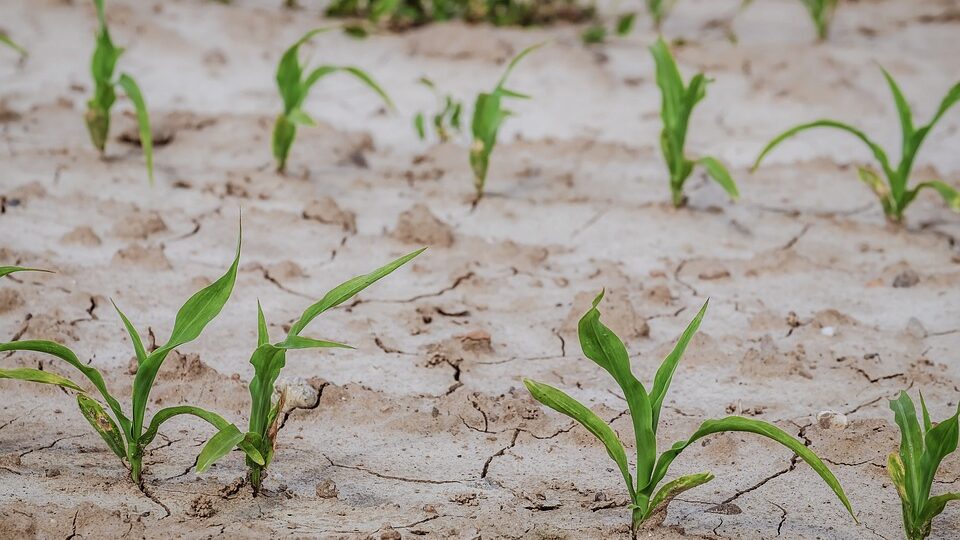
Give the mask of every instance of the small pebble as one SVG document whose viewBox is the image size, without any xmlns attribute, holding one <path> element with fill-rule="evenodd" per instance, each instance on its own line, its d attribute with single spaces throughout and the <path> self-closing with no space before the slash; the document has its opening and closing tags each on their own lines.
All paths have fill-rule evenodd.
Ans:
<svg viewBox="0 0 960 540">
<path fill-rule="evenodd" d="M 816 417 L 818 425 L 821 429 L 830 430 L 844 430 L 848 425 L 847 417 L 843 413 L 832 411 L 820 411 Z"/>
<path fill-rule="evenodd" d="M 830 337 L 834 336 L 836 334 L 836 330 L 835 327 L 831 326 L 826 326 L 821 329 L 821 334 L 825 336 Z"/>
</svg>

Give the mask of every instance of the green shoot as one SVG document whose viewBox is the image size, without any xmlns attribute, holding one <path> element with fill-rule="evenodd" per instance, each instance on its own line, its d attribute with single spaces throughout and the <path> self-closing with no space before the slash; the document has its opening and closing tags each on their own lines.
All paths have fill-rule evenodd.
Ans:
<svg viewBox="0 0 960 540">
<path fill-rule="evenodd" d="M 126 74 L 121 74 L 118 79 L 114 79 L 116 64 L 125 49 L 114 46 L 107 26 L 104 11 L 104 0 L 93 0 L 97 11 L 99 28 L 96 37 L 96 45 L 91 62 L 91 72 L 95 87 L 94 94 L 88 102 L 85 121 L 92 142 L 103 156 L 110 127 L 110 111 L 116 100 L 116 86 L 120 87 L 132 102 L 137 115 L 141 145 L 145 158 L 149 181 L 152 185 L 154 181 L 152 136 L 146 104 L 138 85 L 133 78 Z"/>
<path fill-rule="evenodd" d="M 474 183 L 477 202 L 483 195 L 490 158 L 496 144 L 499 130 L 503 123 L 513 113 L 501 107 L 502 98 L 530 99 L 530 96 L 507 89 L 505 85 L 507 79 L 515 67 L 524 57 L 546 44 L 538 43 L 525 49 L 512 59 L 503 75 L 494 89 L 489 93 L 480 93 L 476 99 L 473 113 L 472 124 L 473 143 L 470 149 L 469 158 L 470 164 L 474 174 Z"/>
<path fill-rule="evenodd" d="M 31 272 L 37 272 L 52 273 L 52 271 L 35 268 L 31 268 L 15 266 L 0 266 L 0 277 L 3 277 L 13 273 L 30 271 Z"/>
<path fill-rule="evenodd" d="M 882 70 L 893 96 L 898 112 L 902 135 L 901 159 L 896 168 L 892 167 L 885 151 L 858 129 L 835 120 L 823 119 L 793 127 L 776 137 L 762 150 L 753 167 L 755 171 L 765 156 L 783 141 L 805 130 L 822 127 L 833 128 L 847 132 L 859 139 L 869 148 L 879 164 L 885 178 L 886 184 L 874 169 L 866 167 L 858 167 L 860 179 L 877 195 L 888 219 L 893 222 L 901 223 L 905 211 L 922 189 L 932 189 L 940 195 L 951 209 L 960 212 L 960 191 L 939 179 L 918 183 L 913 189 L 908 186 L 914 161 L 925 138 L 945 113 L 960 100 L 960 83 L 955 84 L 943 99 L 935 114 L 928 124 L 915 129 L 912 111 L 897 83 L 886 70 Z"/>
<path fill-rule="evenodd" d="M 901 392 L 898 398 L 889 402 L 901 432 L 901 442 L 899 452 L 889 454 L 887 469 L 901 500 L 904 531 L 908 540 L 922 540 L 930 536 L 932 520 L 942 512 L 949 501 L 960 500 L 960 491 L 931 497 L 930 492 L 938 468 L 943 459 L 957 449 L 958 443 L 960 407 L 954 415 L 934 426 L 931 421 L 921 393 L 922 425 L 918 419 L 914 404 L 906 392 Z"/>
<path fill-rule="evenodd" d="M 176 317 L 170 338 L 164 345 L 149 353 L 145 349 L 139 333 L 125 315 L 114 305 L 132 342 L 138 365 L 133 384 L 131 416 L 127 415 L 119 402 L 108 390 L 101 372 L 82 361 L 72 350 L 55 342 L 40 340 L 18 341 L 0 344 L 0 351 L 30 351 L 44 353 L 61 359 L 84 375 L 99 393 L 110 412 L 106 410 L 101 402 L 86 395 L 79 384 L 69 379 L 46 371 L 30 368 L 0 369 L 0 378 L 4 378 L 55 385 L 79 392 L 77 396 L 78 405 L 83 415 L 112 451 L 129 466 L 131 480 L 138 486 L 142 484 L 143 457 L 146 448 L 155 438 L 162 423 L 175 416 L 187 414 L 196 416 L 212 424 L 219 432 L 232 425 L 215 413 L 196 407 L 184 405 L 160 409 L 146 424 L 146 411 L 150 393 L 159 370 L 169 353 L 178 347 L 196 339 L 207 325 L 217 316 L 230 296 L 235 282 L 240 255 L 239 240 L 235 257 L 226 273 L 215 282 L 193 295 L 180 309 Z M 262 463 L 264 458 L 248 441 L 240 440 L 234 443 L 242 448 L 250 459 Z M 3 267 L 2 272 L 9 273 L 9 267 Z"/>
<path fill-rule="evenodd" d="M 270 344 L 267 324 L 262 310 L 258 302 L 258 344 L 249 362 L 254 366 L 255 375 L 250 383 L 251 405 L 248 433 L 244 434 L 233 425 L 224 427 L 218 435 L 208 443 L 197 463 L 197 471 L 201 472 L 232 449 L 237 441 L 250 440 L 257 452 L 248 455 L 249 480 L 255 494 L 259 491 L 267 468 L 273 459 L 277 434 L 283 422 L 282 416 L 285 396 L 281 395 L 277 402 L 272 402 L 276 382 L 285 364 L 287 350 L 337 347 L 351 348 L 345 344 L 305 337 L 300 335 L 307 325 L 318 316 L 350 299 L 360 292 L 405 264 L 423 252 L 425 247 L 402 257 L 368 274 L 355 277 L 339 285 L 325 294 L 323 298 L 306 309 L 301 316 L 291 327 L 283 341 Z M 262 460 L 255 459 L 257 455 L 262 456 Z"/>
<path fill-rule="evenodd" d="M 462 103 L 455 100 L 451 95 L 441 95 L 435 85 L 430 79 L 423 77 L 417 81 L 432 91 L 438 100 L 438 111 L 432 115 L 431 123 L 441 143 L 447 143 L 453 135 L 461 133 L 461 123 Z M 414 120 L 414 127 L 420 139 L 425 141 L 427 134 L 427 125 L 425 113 L 418 112 Z"/>
<path fill-rule="evenodd" d="M 585 44 L 595 44 L 605 42 L 608 35 L 608 30 L 602 21 L 596 20 L 582 32 L 581 37 Z M 617 19 L 614 29 L 615 36 L 624 37 L 630 34 L 634 27 L 636 16 L 635 12 L 621 14 Z"/>
<path fill-rule="evenodd" d="M 11 38 L 6 34 L 0 31 L 0 42 L 18 53 L 22 58 L 28 55 L 28 51 L 17 43 Z"/>
<path fill-rule="evenodd" d="M 670 174 L 670 186 L 674 207 L 682 207 L 687 200 L 683 192 L 684 184 L 698 163 L 735 201 L 739 196 L 738 188 L 726 168 L 718 159 L 707 156 L 696 160 L 689 160 L 684 152 L 686 138 L 690 117 L 697 103 L 705 97 L 708 80 L 701 72 L 690 80 L 689 86 L 685 86 L 675 61 L 666 44 L 661 37 L 650 49 L 656 63 L 656 78 L 662 97 L 661 115 L 663 123 L 661 135 L 661 149 Z"/>
<path fill-rule="evenodd" d="M 316 125 L 314 121 L 302 108 L 305 100 L 314 84 L 327 75 L 337 72 L 345 72 L 355 77 L 379 95 L 389 108 L 393 108 L 393 103 L 385 92 L 368 74 L 356 67 L 323 65 L 307 73 L 299 61 L 299 48 L 319 33 L 328 31 L 333 28 L 320 28 L 309 31 L 285 51 L 279 63 L 276 75 L 276 80 L 283 103 L 283 112 L 277 117 L 274 128 L 272 142 L 273 154 L 277 162 L 277 172 L 285 171 L 287 159 L 295 137 L 297 125 L 312 126 Z"/>
<path fill-rule="evenodd" d="M 706 302 L 685 330 L 673 350 L 660 365 L 649 392 L 631 371 L 629 355 L 620 339 L 601 322 L 597 307 L 604 295 L 602 291 L 593 302 L 593 306 L 579 321 L 579 337 L 583 353 L 611 375 L 623 391 L 632 420 L 637 450 L 635 478 L 631 473 L 625 449 L 613 429 L 588 408 L 558 389 L 525 378 L 524 383 L 535 399 L 547 406 L 579 422 L 603 443 L 610 457 L 616 462 L 630 495 L 634 535 L 642 523 L 665 509 L 667 505 L 676 495 L 712 480 L 714 476 L 709 472 L 680 477 L 657 489 L 675 458 L 690 445 L 708 435 L 724 432 L 750 432 L 769 438 L 787 447 L 811 466 L 834 492 L 852 516 L 852 508 L 837 479 L 823 462 L 804 444 L 772 424 L 737 416 L 707 420 L 687 439 L 676 443 L 658 456 L 656 435 L 662 406 L 680 359 L 699 326 L 707 308 Z"/>
<path fill-rule="evenodd" d="M 808 12 L 816 28 L 819 42 L 827 39 L 834 14 L 839 3 L 839 0 L 800 0 Z M 743 0 L 741 4 L 741 10 L 752 4 L 754 0 Z"/>
<path fill-rule="evenodd" d="M 332 0 L 326 10 L 327 16 L 352 18 L 363 17 L 373 23 L 385 23 L 389 29 L 400 31 L 430 23 L 461 19 L 471 23 L 486 22 L 499 26 L 538 26 L 560 21 L 576 23 L 590 19 L 596 13 L 592 2 L 583 3 L 577 0 L 431 0 Z"/>
</svg>

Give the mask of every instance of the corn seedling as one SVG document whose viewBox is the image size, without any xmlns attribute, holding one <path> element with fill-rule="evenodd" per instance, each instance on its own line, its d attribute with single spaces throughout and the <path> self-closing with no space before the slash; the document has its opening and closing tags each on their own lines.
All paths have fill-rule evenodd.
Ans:
<svg viewBox="0 0 960 540">
<path fill-rule="evenodd" d="M 942 181 L 932 180 L 919 183 L 911 190 L 908 185 L 915 159 L 925 138 L 945 113 L 960 100 L 960 82 L 953 86 L 944 98 L 933 117 L 928 124 L 915 128 L 912 111 L 896 81 L 886 70 L 882 70 L 893 96 L 900 120 L 902 139 L 901 159 L 896 168 L 892 167 L 885 151 L 860 130 L 847 124 L 835 120 L 823 119 L 793 127 L 776 137 L 762 150 L 753 167 L 755 171 L 765 156 L 783 141 L 805 130 L 822 127 L 837 129 L 851 134 L 860 140 L 869 148 L 879 164 L 886 182 L 870 167 L 858 167 L 859 177 L 878 197 L 888 219 L 894 222 L 901 222 L 905 211 L 922 189 L 932 189 L 940 195 L 951 209 L 960 212 L 960 191 Z"/>
<path fill-rule="evenodd" d="M 656 436 L 662 405 L 679 362 L 686 348 L 699 326 L 707 308 L 706 302 L 685 330 L 673 350 L 660 365 L 649 393 L 632 373 L 628 353 L 619 338 L 601 322 L 597 307 L 603 297 L 602 291 L 594 301 L 591 309 L 580 319 L 578 329 L 582 352 L 611 375 L 623 391 L 632 420 L 636 444 L 636 463 L 635 482 L 630 470 L 625 448 L 609 425 L 584 405 L 556 388 L 528 379 L 523 380 L 533 397 L 545 405 L 579 422 L 603 443 L 609 455 L 616 463 L 629 492 L 634 534 L 642 523 L 665 509 L 667 504 L 678 494 L 708 482 L 714 478 L 710 471 L 681 477 L 657 489 L 675 458 L 685 449 L 696 441 L 712 434 L 724 432 L 750 432 L 769 438 L 788 448 L 810 465 L 833 491 L 852 516 L 853 511 L 837 479 L 822 461 L 801 442 L 775 426 L 762 421 L 735 416 L 705 421 L 688 439 L 678 442 L 658 456 Z"/>
<path fill-rule="evenodd" d="M 690 117 L 697 103 L 705 97 L 707 85 L 710 81 L 700 72 L 690 80 L 689 85 L 685 86 L 675 61 L 667 45 L 661 38 L 650 49 L 656 63 L 656 78 L 662 97 L 661 115 L 663 123 L 660 141 L 662 152 L 670 174 L 670 187 L 674 206 L 679 207 L 685 204 L 686 198 L 683 193 L 684 184 L 698 163 L 735 201 L 739 196 L 738 188 L 724 165 L 715 158 L 707 156 L 694 160 L 688 159 L 684 152 L 686 138 Z"/>
<path fill-rule="evenodd" d="M 227 426 L 214 437 L 221 444 L 213 445 L 213 438 L 208 446 L 214 446 L 209 453 L 201 456 L 197 463 L 197 471 L 201 472 L 244 440 L 250 440 L 257 452 L 248 454 L 249 481 L 255 493 L 259 491 L 267 468 L 273 459 L 276 438 L 283 421 L 282 416 L 285 398 L 282 393 L 276 402 L 272 402 L 276 382 L 286 362 L 286 354 L 288 350 L 338 347 L 352 348 L 340 343 L 310 338 L 300 335 L 307 325 L 321 314 L 341 304 L 419 255 L 425 248 L 404 256 L 368 274 L 355 277 L 339 285 L 325 294 L 323 298 L 306 309 L 301 316 L 291 327 L 283 341 L 271 344 L 269 340 L 268 327 L 262 310 L 258 302 L 258 345 L 250 360 L 256 373 L 250 383 L 251 405 L 248 433 L 244 434 L 233 425 Z M 263 460 L 255 459 L 259 454 Z"/>
<path fill-rule="evenodd" d="M 289 48 L 284 53 L 279 63 L 276 75 L 276 80 L 283 103 L 283 112 L 277 117 L 273 132 L 272 147 L 278 172 L 284 172 L 289 153 L 296 134 L 297 125 L 310 126 L 316 125 L 314 121 L 303 109 L 304 102 L 314 84 L 327 75 L 338 72 L 347 73 L 355 77 L 378 94 L 389 107 L 393 108 L 392 102 L 385 92 L 368 74 L 356 67 L 323 65 L 307 73 L 299 60 L 299 48 L 318 34 L 329 30 L 332 28 L 322 28 L 309 31 Z"/>
<path fill-rule="evenodd" d="M 603 21 L 597 20 L 585 29 L 581 35 L 583 42 L 587 44 L 595 44 L 605 42 L 609 32 Z M 636 17 L 636 13 L 631 12 L 620 15 L 617 19 L 612 32 L 618 37 L 624 37 L 631 33 L 634 27 Z"/>
<path fill-rule="evenodd" d="M 96 37 L 96 45 L 91 62 L 91 71 L 95 87 L 93 96 L 88 100 L 85 121 L 92 142 L 103 156 L 110 126 L 110 111 L 116 100 L 116 86 L 120 87 L 131 101 L 135 109 L 139 127 L 140 142 L 145 158 L 149 181 L 152 185 L 154 180 L 153 165 L 153 145 L 149 117 L 145 101 L 138 85 L 133 78 L 124 72 L 118 79 L 114 79 L 116 64 L 125 49 L 115 46 L 111 39 L 104 12 L 104 0 L 93 0 L 97 11 L 99 28 Z"/>
<path fill-rule="evenodd" d="M 677 0 L 646 0 L 647 11 L 653 20 L 655 29 L 659 30 L 667 16 L 672 9 Z"/>
<path fill-rule="evenodd" d="M 889 403 L 901 432 L 901 442 L 899 452 L 891 453 L 888 458 L 887 471 L 901 499 L 904 531 L 908 540 L 923 540 L 931 534 L 931 521 L 942 512 L 949 501 L 960 500 L 960 491 L 931 497 L 930 492 L 938 468 L 942 460 L 957 449 L 958 443 L 960 407 L 954 415 L 934 427 L 921 393 L 922 425 L 918 419 L 914 404 L 906 392 L 901 392 L 898 398 Z"/>
<path fill-rule="evenodd" d="M 449 95 L 441 95 L 435 85 L 430 79 L 423 77 L 417 81 L 432 91 L 436 96 L 438 103 L 437 112 L 432 115 L 431 124 L 441 143 L 446 143 L 455 134 L 459 134 L 461 130 L 461 122 L 462 104 Z M 424 112 L 418 112 L 414 120 L 414 127 L 420 139 L 425 141 L 427 134 L 427 121 Z"/>
<path fill-rule="evenodd" d="M 65 377 L 43 370 L 28 368 L 6 369 L 0 370 L 0 378 L 6 378 L 55 385 L 78 392 L 77 401 L 82 414 L 115 454 L 129 465 L 131 480 L 139 486 L 142 482 L 143 454 L 164 422 L 178 415 L 194 415 L 212 424 L 219 432 L 202 450 L 198 461 L 204 460 L 206 455 L 220 451 L 216 445 L 223 442 L 222 432 L 232 425 L 217 414 L 194 406 L 182 405 L 160 409 L 146 424 L 146 411 L 152 387 L 163 362 L 171 351 L 197 338 L 206 326 L 218 315 L 232 292 L 239 262 L 240 249 L 238 240 L 236 255 L 231 266 L 223 276 L 188 299 L 178 312 L 170 338 L 164 345 L 149 353 L 145 350 L 140 336 L 132 323 L 114 303 L 115 308 L 132 342 L 138 366 L 133 385 L 131 409 L 132 417 L 127 416 L 118 400 L 108 391 L 103 377 L 98 370 L 81 361 L 72 350 L 55 342 L 40 340 L 17 341 L 0 344 L 0 351 L 29 351 L 43 353 L 59 358 L 79 371 L 99 393 L 112 415 L 107 412 L 99 401 L 88 396 L 80 385 Z M 230 448 L 239 445 L 253 461 L 263 463 L 263 457 L 251 443 L 242 438 L 233 442 Z"/>
<path fill-rule="evenodd" d="M 8 47 L 18 53 L 21 57 L 25 57 L 28 51 L 17 43 L 5 33 L 0 32 L 0 43 Z"/>
<path fill-rule="evenodd" d="M 526 48 L 510 61 L 505 72 L 491 93 L 479 93 L 475 102 L 471 126 L 472 126 L 473 141 L 469 155 L 470 164 L 474 174 L 474 184 L 476 192 L 476 202 L 482 197 L 489 165 L 490 157 L 497 142 L 499 130 L 505 120 L 512 115 L 510 111 L 503 109 L 501 103 L 504 98 L 530 99 L 530 96 L 510 90 L 505 87 L 506 80 L 519 62 L 526 56 L 545 44 L 541 43 Z"/>
<path fill-rule="evenodd" d="M 800 0 L 808 12 L 816 28 L 817 32 L 818 40 L 823 41 L 827 39 L 832 21 L 837 7 L 840 0 Z M 745 8 L 754 2 L 754 0 L 744 0 L 741 4 L 741 9 Z"/>
</svg>

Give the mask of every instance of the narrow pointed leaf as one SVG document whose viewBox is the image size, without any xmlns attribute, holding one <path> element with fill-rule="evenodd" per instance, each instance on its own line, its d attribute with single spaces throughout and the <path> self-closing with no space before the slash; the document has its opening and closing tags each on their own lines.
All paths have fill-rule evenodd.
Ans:
<svg viewBox="0 0 960 540">
<path fill-rule="evenodd" d="M 735 182 L 726 168 L 723 164 L 714 158 L 710 157 L 703 157 L 698 161 L 712 178 L 724 189 L 733 200 L 739 199 L 739 192 Z"/>
<path fill-rule="evenodd" d="M 244 440 L 245 434 L 238 429 L 235 425 L 229 424 L 207 441 L 197 458 L 196 465 L 196 470 L 198 474 L 204 472 L 211 465 L 237 447 L 239 443 Z"/>
<path fill-rule="evenodd" d="M 703 305 L 697 314 L 684 330 L 670 354 L 665 359 L 659 368 L 656 374 L 653 387 L 650 393 L 650 397 L 652 413 L 652 423 L 655 430 L 658 423 L 663 401 L 669 389 L 673 376 L 682 357 L 688 345 L 698 330 L 709 304 L 709 298 Z"/>
<path fill-rule="evenodd" d="M 888 176 L 892 176 L 893 172 L 890 167 L 888 159 L 884 150 L 878 145 L 871 140 L 861 131 L 853 127 L 843 123 L 832 120 L 824 119 L 796 126 L 784 132 L 773 139 L 761 152 L 753 165 L 752 169 L 757 169 L 764 157 L 782 142 L 805 130 L 824 127 L 837 129 L 848 132 L 862 141 L 872 152 Z"/>
<path fill-rule="evenodd" d="M 651 516 L 655 514 L 662 508 L 666 506 L 675 497 L 684 492 L 704 484 L 714 479 L 714 475 L 709 472 L 704 472 L 680 477 L 664 485 L 654 496 L 650 501 L 645 517 Z"/>
<path fill-rule="evenodd" d="M 60 375 L 46 371 L 30 368 L 22 368 L 4 369 L 0 368 L 0 379 L 10 379 L 54 385 L 73 390 L 83 392 L 82 388 L 72 381 Z"/>
<path fill-rule="evenodd" d="M 258 299 L 257 305 L 258 309 L 258 338 L 257 345 L 258 347 L 269 343 L 269 334 L 267 325 L 261 304 Z"/>
<path fill-rule="evenodd" d="M 140 142 L 145 158 L 149 181 L 151 185 L 154 183 L 153 148 L 152 135 L 149 116 L 145 101 L 139 88 L 135 80 L 125 73 L 120 76 L 118 83 L 134 105 L 139 127 Z"/>
<path fill-rule="evenodd" d="M 117 305 L 116 303 L 111 300 L 111 302 L 119 315 L 131 339 L 133 345 L 138 364 L 138 366 L 143 364 L 146 359 L 146 352 L 139 334 L 137 330 Z"/>
<path fill-rule="evenodd" d="M 524 383 L 533 397 L 543 404 L 573 419 L 582 425 L 596 437 L 605 447 L 609 455 L 616 463 L 633 498 L 634 489 L 625 450 L 612 428 L 588 408 L 558 389 L 529 379 L 524 379 Z"/>
<path fill-rule="evenodd" d="M 341 343 L 316 339 L 300 336 L 290 336 L 281 343 L 275 345 L 276 347 L 289 350 L 294 349 L 329 348 L 340 348 L 355 349 L 352 346 Z"/>
<path fill-rule="evenodd" d="M 22 56 L 26 56 L 28 54 L 27 50 L 18 44 L 11 38 L 7 34 L 0 32 L 0 42 L 6 45 L 12 49 L 17 52 Z"/>
<path fill-rule="evenodd" d="M 938 193 L 953 211 L 960 212 L 960 191 L 942 181 L 935 180 L 919 183 L 913 191 L 916 193 L 924 189 L 932 189 Z"/>
<path fill-rule="evenodd" d="M 52 271 L 34 268 L 21 267 L 15 266 L 0 266 L 0 278 L 10 274 L 18 272 L 24 272 L 28 271 L 32 272 L 36 272 L 53 273 Z"/>
<path fill-rule="evenodd" d="M 161 425 L 172 418 L 182 415 L 190 415 L 195 416 L 204 420 L 218 430 L 222 430 L 230 424 L 225 419 L 218 414 L 195 406 L 182 405 L 169 407 L 160 410 L 153 417 L 148 428 L 143 434 L 140 439 L 140 443 L 142 447 L 148 446 L 156 436 Z"/>
</svg>

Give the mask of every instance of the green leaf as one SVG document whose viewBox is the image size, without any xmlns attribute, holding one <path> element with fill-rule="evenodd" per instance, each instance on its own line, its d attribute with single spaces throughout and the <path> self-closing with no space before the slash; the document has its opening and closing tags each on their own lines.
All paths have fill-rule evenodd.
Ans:
<svg viewBox="0 0 960 540">
<path fill-rule="evenodd" d="M 0 368 L 0 379 L 11 379 L 46 384 L 50 384 L 59 386 L 81 392 L 83 392 L 82 388 L 72 381 L 57 374 L 37 369 L 29 368 L 24 368 L 4 369 Z"/>
<path fill-rule="evenodd" d="M 130 432 L 130 422 L 123 413 L 118 401 L 108 392 L 102 375 L 94 368 L 82 363 L 69 348 L 50 341 L 35 340 L 0 343 L 0 352 L 11 351 L 28 351 L 44 353 L 60 358 L 81 372 L 88 379 L 101 394 L 120 423 L 126 433 Z"/>
<path fill-rule="evenodd" d="M 920 516 L 920 523 L 925 523 L 930 521 L 944 510 L 945 505 L 949 502 L 952 501 L 960 500 L 960 492 L 954 492 L 941 495 L 930 498 L 926 503 Z"/>
<path fill-rule="evenodd" d="M 648 485 L 656 457 L 656 439 L 653 421 L 652 405 L 645 389 L 632 373 L 628 354 L 623 344 L 613 331 L 600 322 L 600 313 L 597 307 L 605 294 L 602 290 L 594 300 L 592 308 L 579 320 L 578 331 L 582 352 L 609 373 L 613 377 L 624 393 L 630 412 L 634 428 L 637 450 L 637 491 L 641 491 Z"/>
<path fill-rule="evenodd" d="M 558 389 L 529 379 L 524 379 L 523 382 L 533 397 L 543 404 L 577 421 L 602 442 L 611 458 L 616 462 L 631 495 L 631 501 L 635 498 L 633 483 L 624 447 L 610 426 L 589 409 L 574 399 Z"/>
<path fill-rule="evenodd" d="M 621 37 L 624 37 L 632 32 L 636 18 L 636 13 L 633 12 L 623 14 L 618 18 L 616 28 L 616 34 Z"/>
<path fill-rule="evenodd" d="M 143 150 L 145 158 L 149 181 L 152 186 L 154 182 L 153 157 L 153 150 L 152 135 L 147 107 L 141 92 L 136 82 L 128 74 L 121 74 L 118 82 L 126 94 L 134 105 L 138 121 L 141 146 Z"/>
<path fill-rule="evenodd" d="M 240 442 L 244 440 L 245 434 L 238 429 L 235 425 L 229 424 L 207 441 L 197 458 L 196 467 L 197 473 L 202 473 L 212 464 L 224 456 L 237 447 Z"/>
<path fill-rule="evenodd" d="M 17 266 L 0 266 L 0 278 L 10 274 L 17 272 L 23 272 L 27 271 L 36 272 L 53 273 L 52 271 L 34 268 L 21 267 Z"/>
<path fill-rule="evenodd" d="M 18 44 L 10 38 L 7 34 L 0 32 L 0 42 L 6 45 L 24 57 L 28 54 L 27 50 Z"/>
<path fill-rule="evenodd" d="M 824 119 L 796 126 L 784 132 L 773 139 L 761 152 L 753 165 L 752 170 L 756 170 L 759 166 L 764 157 L 783 141 L 803 131 L 815 128 L 824 127 L 837 129 L 848 132 L 856 137 L 868 146 L 888 177 L 892 177 L 896 174 L 890 167 L 888 159 L 883 149 L 878 145 L 872 141 L 861 131 L 853 127 L 843 123 L 832 120 Z"/>
<path fill-rule="evenodd" d="M 673 376 L 682 357 L 689 343 L 698 330 L 709 304 L 709 298 L 703 305 L 697 314 L 684 330 L 672 351 L 664 360 L 658 369 L 650 395 L 654 433 L 656 433 L 658 423 L 663 401 L 669 389 Z"/>
<path fill-rule="evenodd" d="M 379 84 L 376 83 L 372 77 L 362 70 L 356 67 L 346 66 L 346 67 L 339 68 L 353 75 L 380 96 L 389 109 L 396 109 L 391 99 Z"/>
<path fill-rule="evenodd" d="M 957 417 L 960 413 L 960 406 L 954 415 L 933 427 L 926 432 L 924 438 L 924 449 L 920 465 L 922 475 L 920 479 L 921 487 L 920 494 L 925 500 L 929 495 L 936 473 L 943 459 L 957 449 L 960 436 L 960 422 Z"/>
<path fill-rule="evenodd" d="M 298 336 L 289 336 L 282 342 L 275 345 L 278 348 L 287 350 L 298 349 L 325 348 L 338 348 L 355 349 L 352 346 L 341 343 L 310 338 L 296 335 Z"/>
<path fill-rule="evenodd" d="M 257 345 L 258 347 L 269 343 L 269 334 L 267 325 L 261 305 L 258 299 L 257 303 L 258 311 L 258 338 Z"/>
<path fill-rule="evenodd" d="M 908 495 L 908 499 L 913 506 L 914 512 L 918 514 L 926 498 L 923 494 L 921 462 L 924 451 L 924 442 L 915 407 L 907 392 L 901 392 L 897 400 L 890 400 L 889 405 L 894 414 L 895 420 L 901 431 L 900 457 L 904 468 L 904 484 Z"/>
<path fill-rule="evenodd" d="M 904 465 L 902 459 L 898 453 L 895 452 L 888 455 L 887 468 L 888 474 L 902 501 L 906 505 L 910 505 L 910 497 L 906 487 L 905 472 Z"/>
<path fill-rule="evenodd" d="M 249 384 L 249 389 L 251 396 L 251 409 L 249 423 L 249 431 L 257 434 L 262 437 L 266 437 L 266 431 L 269 426 L 268 418 L 270 414 L 272 397 L 275 383 L 282 369 L 285 365 L 285 350 L 270 344 L 265 344 L 258 347 L 251 356 L 250 362 L 253 366 L 255 373 Z"/>
<path fill-rule="evenodd" d="M 654 496 L 650 501 L 647 511 L 643 514 L 645 519 L 655 514 L 663 508 L 678 495 L 684 492 L 704 484 L 714 479 L 714 475 L 709 472 L 704 472 L 680 477 L 664 485 Z"/>
<path fill-rule="evenodd" d="M 283 112 L 287 113 L 299 106 L 303 99 L 303 90 L 301 84 L 302 69 L 299 63 L 298 53 L 301 46 L 318 34 L 332 30 L 332 27 L 314 29 L 306 33 L 285 51 L 278 65 L 276 80 L 285 108 Z"/>
<path fill-rule="evenodd" d="M 915 197 L 918 192 L 924 189 L 931 189 L 937 191 L 953 212 L 954 211 L 960 212 L 960 191 L 942 181 L 933 180 L 920 183 L 912 190 L 911 200 Z"/>
<path fill-rule="evenodd" d="M 414 119 L 414 126 L 420 140 L 425 140 L 426 136 L 425 120 L 424 116 L 422 112 L 418 112 Z"/>
<path fill-rule="evenodd" d="M 721 419 L 713 419 L 705 421 L 691 437 L 684 441 L 679 441 L 661 455 L 657 461 L 651 485 L 654 486 L 662 480 L 672 462 L 683 450 L 696 441 L 708 435 L 724 432 L 747 432 L 761 435 L 777 442 L 791 450 L 811 466 L 814 470 L 834 492 L 856 522 L 856 517 L 848 500 L 838 480 L 820 458 L 801 442 L 774 425 L 762 421 L 734 416 Z"/>
<path fill-rule="evenodd" d="M 316 123 L 307 113 L 300 109 L 295 109 L 286 115 L 287 119 L 293 124 L 311 127 L 316 126 Z"/>
<path fill-rule="evenodd" d="M 904 155 L 908 154 L 908 147 L 913 136 L 914 131 L 912 111 L 903 94 L 900 88 L 894 79 L 882 66 L 881 70 L 889 86 L 895 102 L 899 117 L 902 131 L 902 142 Z"/>
<path fill-rule="evenodd" d="M 139 439 L 140 448 L 146 448 L 156 436 L 161 425 L 172 418 L 181 415 L 192 415 L 204 420 L 220 431 L 225 428 L 230 424 L 225 419 L 216 413 L 194 406 L 181 405 L 164 408 L 157 412 L 153 417 L 148 428 Z"/>
<path fill-rule="evenodd" d="M 240 257 L 240 249 L 242 238 L 242 229 L 238 237 L 234 261 L 226 273 L 210 285 L 199 291 L 186 301 L 177 314 L 171 336 L 165 344 L 147 356 L 136 375 L 133 387 L 133 433 L 138 436 L 143 423 L 144 415 L 150 392 L 159 369 L 169 352 L 178 347 L 197 338 L 206 326 L 219 314 L 232 292 L 236 278 Z"/>
<path fill-rule="evenodd" d="M 83 394 L 77 394 L 78 405 L 81 412 L 95 430 L 101 436 L 108 446 L 121 460 L 126 459 L 125 447 L 122 435 L 111 417 L 107 414 L 99 403 Z"/>
<path fill-rule="evenodd" d="M 547 42 L 542 42 L 530 46 L 524 49 L 511 60 L 501 78 L 496 85 L 497 90 L 501 89 L 509 76 L 522 59 L 531 53 L 547 44 Z"/>
<path fill-rule="evenodd" d="M 704 157 L 697 161 L 705 168 L 708 173 L 728 194 L 733 200 L 737 200 L 739 196 L 738 188 L 728 171 L 722 163 L 711 157 Z"/>
<path fill-rule="evenodd" d="M 297 335 L 315 318 L 324 312 L 343 303 L 374 283 L 394 271 L 422 253 L 427 248 L 421 248 L 369 273 L 349 279 L 328 292 L 317 302 L 305 310 L 298 321 L 294 323 L 288 333 L 288 337 Z"/>
<path fill-rule="evenodd" d="M 588 45 L 601 43 L 605 41 L 607 35 L 607 31 L 603 24 L 598 22 L 587 27 L 581 34 L 581 38 L 584 43 Z"/>
<path fill-rule="evenodd" d="M 140 336 L 137 330 L 112 299 L 111 302 L 118 313 L 130 337 L 133 344 L 138 364 L 138 366 L 143 364 L 146 360 L 146 353 Z"/>
</svg>

